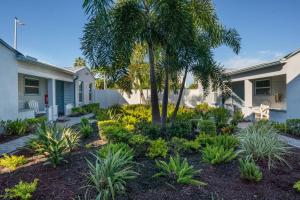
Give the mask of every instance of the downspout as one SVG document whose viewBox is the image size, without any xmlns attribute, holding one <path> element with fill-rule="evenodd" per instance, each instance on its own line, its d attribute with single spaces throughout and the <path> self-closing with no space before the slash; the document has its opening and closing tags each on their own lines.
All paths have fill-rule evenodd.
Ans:
<svg viewBox="0 0 300 200">
<path fill-rule="evenodd" d="M 75 76 L 74 80 L 73 78 L 74 90 L 74 107 L 76 107 L 76 81 L 78 78 L 78 76 Z"/>
</svg>

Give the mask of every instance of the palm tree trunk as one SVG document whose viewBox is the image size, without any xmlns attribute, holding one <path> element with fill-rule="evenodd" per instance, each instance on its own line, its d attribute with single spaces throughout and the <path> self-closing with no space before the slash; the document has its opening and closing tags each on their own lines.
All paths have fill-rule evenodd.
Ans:
<svg viewBox="0 0 300 200">
<path fill-rule="evenodd" d="M 162 104 L 162 114 L 161 121 L 163 132 L 166 127 L 167 117 L 168 100 L 169 88 L 169 76 L 167 66 L 165 69 L 165 79 L 164 88 Z"/>
<path fill-rule="evenodd" d="M 188 71 L 188 66 L 186 66 L 183 78 L 181 85 L 181 86 L 178 97 L 175 108 L 172 114 L 171 120 L 171 124 L 174 124 L 175 119 L 177 115 L 177 114 L 180 104 L 182 97 L 183 92 L 185 84 Z"/>
</svg>

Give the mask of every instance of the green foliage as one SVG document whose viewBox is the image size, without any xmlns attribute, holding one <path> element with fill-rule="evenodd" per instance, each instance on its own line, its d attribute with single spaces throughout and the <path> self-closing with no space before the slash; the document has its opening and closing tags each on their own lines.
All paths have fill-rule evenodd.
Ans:
<svg viewBox="0 0 300 200">
<path fill-rule="evenodd" d="M 92 103 L 84 105 L 82 107 L 86 113 L 93 113 L 97 111 L 100 107 L 99 103 Z"/>
<path fill-rule="evenodd" d="M 228 122 L 230 115 L 229 111 L 226 109 L 222 107 L 217 107 L 215 108 L 214 108 L 210 111 L 212 115 L 214 118 L 217 128 L 221 128 L 228 123 Z"/>
<path fill-rule="evenodd" d="M 20 181 L 18 184 L 11 188 L 9 188 L 5 189 L 5 193 L 2 197 L 5 199 L 15 199 L 26 200 L 30 200 L 32 197 L 32 195 L 36 190 L 38 182 L 38 179 L 34 179 L 34 181 L 30 183 Z"/>
<path fill-rule="evenodd" d="M 239 159 L 239 160 L 240 178 L 245 179 L 252 182 L 259 182 L 262 178 L 262 173 L 258 166 L 257 166 L 253 160 L 249 159 L 244 159 L 246 160 Z"/>
<path fill-rule="evenodd" d="M 165 158 L 167 155 L 169 149 L 168 148 L 167 142 L 161 138 L 158 138 L 160 139 L 150 141 L 150 146 L 148 148 L 148 153 L 147 155 L 151 158 L 161 157 Z"/>
<path fill-rule="evenodd" d="M 300 119 L 287 119 L 286 122 L 287 131 L 288 133 L 293 135 L 300 136 Z"/>
<path fill-rule="evenodd" d="M 112 126 L 116 126 L 120 124 L 117 120 L 107 120 L 103 121 L 99 121 L 98 124 L 98 129 L 100 130 L 105 127 Z"/>
<path fill-rule="evenodd" d="M 149 141 L 148 143 L 148 137 L 141 134 L 136 134 L 132 136 L 129 140 L 129 145 L 134 148 L 135 153 L 140 154 L 144 153 L 145 152 L 146 152 L 148 145 Z"/>
<path fill-rule="evenodd" d="M 288 164 L 284 157 L 290 152 L 290 148 L 287 143 L 281 140 L 278 135 L 275 129 L 269 124 L 255 124 L 245 129 L 241 130 L 238 136 L 240 140 L 240 148 L 239 152 L 247 158 L 251 158 L 255 160 L 261 160 L 268 161 L 268 165 L 269 169 L 275 166 L 277 162 L 282 162 Z"/>
<path fill-rule="evenodd" d="M 37 128 L 41 123 L 45 123 L 47 121 L 47 117 L 43 116 L 41 117 L 26 119 L 26 120 L 28 127 L 29 128 L 27 128 L 29 132 L 35 132 Z"/>
<path fill-rule="evenodd" d="M 114 125 L 112 126 L 107 126 L 101 127 L 100 132 L 100 137 L 103 138 L 104 138 L 110 142 L 115 143 L 122 142 L 127 143 L 130 138 L 132 135 L 127 129 L 119 125 Z"/>
<path fill-rule="evenodd" d="M 209 144 L 211 144 L 215 146 L 222 146 L 226 149 L 234 149 L 238 147 L 239 145 L 239 140 L 236 136 L 228 135 L 221 135 L 213 137 Z"/>
<path fill-rule="evenodd" d="M 242 122 L 244 118 L 244 114 L 241 112 L 243 111 L 237 110 L 235 111 L 234 111 L 231 122 L 231 124 L 236 126 L 239 122 Z"/>
<path fill-rule="evenodd" d="M 156 159 L 156 165 L 160 170 L 160 172 L 154 175 L 154 177 L 163 176 L 167 177 L 169 179 L 173 182 L 180 184 L 202 185 L 206 185 L 205 183 L 195 179 L 193 179 L 194 176 L 200 173 L 200 170 L 195 170 L 193 166 L 189 165 L 186 158 L 182 161 L 181 160 L 181 159 L 178 154 L 176 157 L 174 157 L 170 156 L 169 161 L 168 163 L 164 161 L 157 161 Z"/>
<path fill-rule="evenodd" d="M 205 146 L 213 144 L 214 138 L 214 136 L 213 135 L 209 135 L 205 133 L 201 133 L 196 137 L 195 141 L 201 146 Z"/>
<path fill-rule="evenodd" d="M 13 121 L 14 120 L 1 121 L 1 124 L 4 128 L 5 133 L 8 135 L 24 135 L 26 132 L 28 128 L 28 125 L 26 120 L 22 120 L 18 119 Z"/>
<path fill-rule="evenodd" d="M 294 189 L 298 192 L 300 192 L 300 180 L 296 182 L 293 186 Z"/>
<path fill-rule="evenodd" d="M 86 110 L 81 107 L 73 107 L 72 110 L 72 116 L 78 116 L 82 115 L 87 114 Z"/>
<path fill-rule="evenodd" d="M 115 152 L 111 150 L 108 151 L 107 156 L 103 159 L 101 159 L 96 156 L 95 164 L 87 160 L 89 169 L 88 176 L 89 183 L 88 187 L 93 190 L 97 192 L 97 195 L 95 199 L 111 200 L 115 200 L 117 195 L 125 192 L 126 188 L 126 182 L 131 179 L 135 178 L 137 174 L 132 168 L 132 161 L 133 157 L 129 151 L 125 153 L 121 149 Z"/>
<path fill-rule="evenodd" d="M 227 149 L 222 146 L 219 146 L 209 145 L 205 147 L 202 152 L 202 160 L 207 163 L 209 163 L 215 165 L 219 164 L 224 163 L 230 162 L 231 160 L 235 159 L 237 155 L 234 151 L 234 149 Z"/>
<path fill-rule="evenodd" d="M 67 129 L 63 129 L 62 134 L 62 136 L 61 136 L 64 141 L 66 146 L 69 151 L 72 151 L 78 147 L 79 143 L 79 138 L 80 138 L 78 133 L 72 129 L 70 128 L 65 128 Z"/>
<path fill-rule="evenodd" d="M 167 130 L 168 135 L 172 137 L 176 136 L 177 137 L 191 138 L 191 131 L 192 133 L 191 124 L 187 121 L 180 121 L 176 120 L 173 124 L 168 126 L 166 132 Z"/>
<path fill-rule="evenodd" d="M 271 122 L 271 124 L 275 130 L 276 129 L 279 133 L 287 133 L 287 127 L 286 123 L 275 122 Z"/>
<path fill-rule="evenodd" d="M 113 153 L 113 154 L 119 151 L 120 151 L 121 154 L 125 154 L 129 156 L 133 156 L 133 151 L 127 144 L 123 143 L 110 143 L 106 145 L 99 149 L 97 154 L 99 158 L 105 158 L 107 157 L 109 152 Z"/>
<path fill-rule="evenodd" d="M 216 126 L 215 122 L 214 122 L 210 120 L 200 120 L 198 124 L 198 127 L 201 133 L 205 133 L 211 135 L 216 135 Z"/>
<path fill-rule="evenodd" d="M 211 111 L 212 107 L 210 106 L 208 105 L 210 104 L 203 102 L 205 103 L 198 104 L 195 108 L 196 112 L 203 113 L 207 113 Z"/>
<path fill-rule="evenodd" d="M 88 119 L 87 118 L 83 118 L 81 119 L 80 128 L 80 134 L 81 134 L 83 138 L 87 138 L 93 133 L 93 129 L 90 124 Z"/>
<path fill-rule="evenodd" d="M 229 124 L 231 125 L 226 125 L 221 128 L 221 134 L 223 134 L 230 135 L 234 133 L 237 128 L 237 126 L 235 125 Z"/>
<path fill-rule="evenodd" d="M 6 154 L 5 155 L 4 153 L 2 158 L 0 158 L 0 166 L 5 167 L 11 170 L 14 170 L 19 166 L 23 165 L 27 163 L 27 159 L 23 156 L 18 156 L 14 155 L 10 156 Z"/>
<path fill-rule="evenodd" d="M 171 144 L 176 153 L 183 152 L 191 152 L 196 151 L 200 149 L 200 144 L 195 140 L 190 141 L 186 139 L 182 138 L 174 137 L 171 140 Z"/>
<path fill-rule="evenodd" d="M 160 137 L 161 135 L 161 127 L 157 125 L 152 125 L 151 123 L 144 121 L 142 121 L 136 124 L 136 131 L 137 129 L 138 133 L 140 133 L 147 136 L 152 139 L 156 139 Z"/>
</svg>

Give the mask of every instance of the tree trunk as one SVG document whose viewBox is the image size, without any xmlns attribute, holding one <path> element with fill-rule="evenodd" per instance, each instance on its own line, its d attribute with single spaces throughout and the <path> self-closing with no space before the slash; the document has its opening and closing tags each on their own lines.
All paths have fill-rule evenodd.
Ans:
<svg viewBox="0 0 300 200">
<path fill-rule="evenodd" d="M 175 108 L 172 114 L 171 120 L 171 124 L 173 125 L 179 108 L 182 97 L 182 96 L 184 89 L 185 84 L 188 71 L 188 67 L 186 66 L 182 82 L 178 97 Z"/>
<path fill-rule="evenodd" d="M 166 66 L 165 71 L 165 79 L 164 88 L 162 104 L 162 112 L 161 121 L 163 132 L 166 127 L 167 117 L 168 100 L 169 88 L 169 78 L 168 69 Z"/>
</svg>

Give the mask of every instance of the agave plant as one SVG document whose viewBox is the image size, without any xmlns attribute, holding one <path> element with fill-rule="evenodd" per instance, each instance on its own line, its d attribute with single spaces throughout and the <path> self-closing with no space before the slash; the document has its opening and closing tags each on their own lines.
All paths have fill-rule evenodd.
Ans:
<svg viewBox="0 0 300 200">
<path fill-rule="evenodd" d="M 195 179 L 193 179 L 193 177 L 201 172 L 201 170 L 195 170 L 193 166 L 189 165 L 186 158 L 182 161 L 179 155 L 177 155 L 174 157 L 170 156 L 169 161 L 169 163 L 168 163 L 164 161 L 157 161 L 156 159 L 156 165 L 161 171 L 158 173 L 154 175 L 154 177 L 163 176 L 167 177 L 173 181 L 180 184 L 204 185 L 206 185 L 206 183 L 205 183 Z"/>
<path fill-rule="evenodd" d="M 126 182 L 131 179 L 134 179 L 138 174 L 133 170 L 132 161 L 133 157 L 129 152 L 125 153 L 120 150 L 116 152 L 109 151 L 105 159 L 101 159 L 95 155 L 97 162 L 93 163 L 87 160 L 89 169 L 88 176 L 89 183 L 87 187 L 96 191 L 97 195 L 95 199 L 107 200 L 111 200 L 111 199 L 115 200 L 117 194 L 124 193 L 126 188 Z"/>
</svg>

